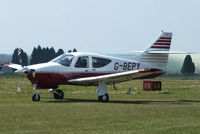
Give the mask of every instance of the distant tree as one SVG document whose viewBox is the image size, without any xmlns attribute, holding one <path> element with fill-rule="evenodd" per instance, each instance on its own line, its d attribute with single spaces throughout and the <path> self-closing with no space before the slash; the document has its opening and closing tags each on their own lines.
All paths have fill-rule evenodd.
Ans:
<svg viewBox="0 0 200 134">
<path fill-rule="evenodd" d="M 77 52 L 77 49 L 75 48 L 74 47 L 73 52 Z"/>
<path fill-rule="evenodd" d="M 42 51 L 40 53 L 40 59 L 39 63 L 42 63 L 47 62 L 45 61 L 50 59 L 49 52 L 49 48 L 47 46 L 46 48 L 42 48 Z"/>
<path fill-rule="evenodd" d="M 181 71 L 182 74 L 194 74 L 195 70 L 195 65 L 192 61 L 192 59 L 190 55 L 187 55 L 185 58 L 184 63 L 183 61 L 183 65 Z"/>
<path fill-rule="evenodd" d="M 52 46 L 49 51 L 49 59 L 50 57 L 49 61 L 56 57 L 56 53 L 54 48 Z"/>
<path fill-rule="evenodd" d="M 71 53 L 73 51 L 69 50 L 68 49 L 68 53 Z"/>
<path fill-rule="evenodd" d="M 34 47 L 32 52 L 30 61 L 30 65 L 36 64 L 38 62 L 37 59 L 38 53 L 36 48 Z"/>
<path fill-rule="evenodd" d="M 16 64 L 20 64 L 20 61 L 18 56 L 19 48 L 17 48 L 13 51 L 15 52 L 13 53 L 11 62 Z"/>
<path fill-rule="evenodd" d="M 43 63 L 44 60 L 42 56 L 43 54 L 43 53 L 42 49 L 40 45 L 38 45 L 37 49 L 36 53 L 37 51 L 36 59 L 36 63 Z"/>
<path fill-rule="evenodd" d="M 28 57 L 26 53 L 27 52 L 24 52 L 21 48 L 20 51 L 19 58 L 21 58 L 21 62 L 22 66 L 27 66 L 28 64 Z"/>
<path fill-rule="evenodd" d="M 42 51 L 41 54 L 42 52 L 41 59 L 42 59 L 41 63 L 47 62 L 50 61 L 52 56 L 51 55 L 50 50 L 47 46 L 45 49 L 44 47 Z"/>
<path fill-rule="evenodd" d="M 14 53 L 13 53 L 11 62 L 17 64 L 19 64 L 23 66 L 27 66 L 28 64 L 28 57 L 26 53 L 20 48 L 16 48 L 14 51 Z M 14 69 L 13 70 L 14 72 Z"/>
<path fill-rule="evenodd" d="M 56 57 L 62 54 L 64 54 L 64 53 L 63 49 L 59 49 L 56 53 Z"/>
</svg>

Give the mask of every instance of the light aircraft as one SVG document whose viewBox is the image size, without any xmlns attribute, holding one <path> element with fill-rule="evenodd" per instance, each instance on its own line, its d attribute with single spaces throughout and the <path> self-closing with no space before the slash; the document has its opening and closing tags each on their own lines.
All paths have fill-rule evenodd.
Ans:
<svg viewBox="0 0 200 134">
<path fill-rule="evenodd" d="M 52 60 L 46 63 L 36 64 L 35 65 L 23 66 L 16 64 L 6 64 L 6 66 L 16 69 L 18 69 L 14 72 L 20 75 L 25 76 L 29 79 L 34 86 L 34 93 L 32 97 L 33 101 L 40 101 L 40 96 L 37 91 L 39 89 L 50 89 L 53 93 L 55 99 L 63 99 L 64 95 L 62 90 L 58 89 L 59 85 L 74 85 L 93 86 L 97 86 L 95 93 L 98 97 L 99 101 L 105 102 L 109 101 L 109 96 L 107 92 L 107 85 L 123 82 L 131 80 L 140 79 L 153 78 L 161 75 L 165 73 L 168 60 L 168 55 L 173 52 L 169 52 L 170 48 L 172 39 L 172 33 L 168 32 L 162 32 L 157 39 L 147 48 L 142 52 L 136 56 L 131 59 L 133 60 L 113 57 L 105 55 L 96 54 L 88 53 L 74 52 L 63 54 Z"/>
</svg>

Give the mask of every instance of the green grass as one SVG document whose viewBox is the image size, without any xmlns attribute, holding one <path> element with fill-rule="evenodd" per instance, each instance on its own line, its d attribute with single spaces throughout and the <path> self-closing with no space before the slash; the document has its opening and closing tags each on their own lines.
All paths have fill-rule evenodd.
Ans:
<svg viewBox="0 0 200 134">
<path fill-rule="evenodd" d="M 95 134 L 198 134 L 200 131 L 200 78 L 196 77 L 174 78 L 157 78 L 162 81 L 163 91 L 161 92 L 148 92 L 142 91 L 142 81 L 138 80 L 115 85 L 119 89 L 115 91 L 111 85 L 108 91 L 110 98 L 110 102 L 106 103 L 97 102 L 97 98 L 94 94 L 95 87 L 67 86 L 61 86 L 65 94 L 64 100 L 54 100 L 52 94 L 47 92 L 47 90 L 39 90 L 41 98 L 41 102 L 32 102 L 32 88 L 29 81 L 25 79 L 21 88 L 22 92 L 21 94 L 17 93 L 16 90 L 18 83 L 20 79 L 17 77 L 0 77 L 0 133 L 11 134 L 42 134 L 46 133 L 51 134 L 90 134 L 88 133 Z M 128 87 L 131 87 L 132 93 L 127 95 Z"/>
</svg>

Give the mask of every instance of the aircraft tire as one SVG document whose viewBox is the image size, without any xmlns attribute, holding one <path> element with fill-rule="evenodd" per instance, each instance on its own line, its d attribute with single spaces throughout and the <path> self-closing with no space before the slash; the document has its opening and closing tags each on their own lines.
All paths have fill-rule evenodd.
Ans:
<svg viewBox="0 0 200 134">
<path fill-rule="evenodd" d="M 40 101 L 40 95 L 38 93 L 34 93 L 32 97 L 32 101 Z M 36 94 L 37 94 L 37 95 L 36 96 Z"/>
<path fill-rule="evenodd" d="M 108 102 L 109 100 L 109 95 L 106 93 L 105 95 L 99 96 L 98 95 L 98 100 L 102 102 Z"/>
<path fill-rule="evenodd" d="M 56 89 L 56 93 L 53 93 L 54 97 L 54 99 L 63 99 L 64 97 L 64 92 L 63 91 L 58 89 L 57 91 Z"/>
</svg>

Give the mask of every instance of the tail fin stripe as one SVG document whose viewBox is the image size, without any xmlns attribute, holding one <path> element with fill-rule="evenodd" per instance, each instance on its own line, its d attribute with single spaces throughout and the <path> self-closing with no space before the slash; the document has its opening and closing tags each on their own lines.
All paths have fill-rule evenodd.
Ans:
<svg viewBox="0 0 200 134">
<path fill-rule="evenodd" d="M 154 45 L 170 45 L 170 43 L 154 43 Z"/>
<path fill-rule="evenodd" d="M 171 37 L 160 37 L 160 39 L 171 39 Z"/>
<path fill-rule="evenodd" d="M 170 47 L 165 46 L 167 47 L 161 46 L 153 46 L 150 48 L 160 48 L 165 49 L 169 49 Z"/>
<path fill-rule="evenodd" d="M 155 42 L 171 42 L 171 40 L 158 40 Z"/>
</svg>

